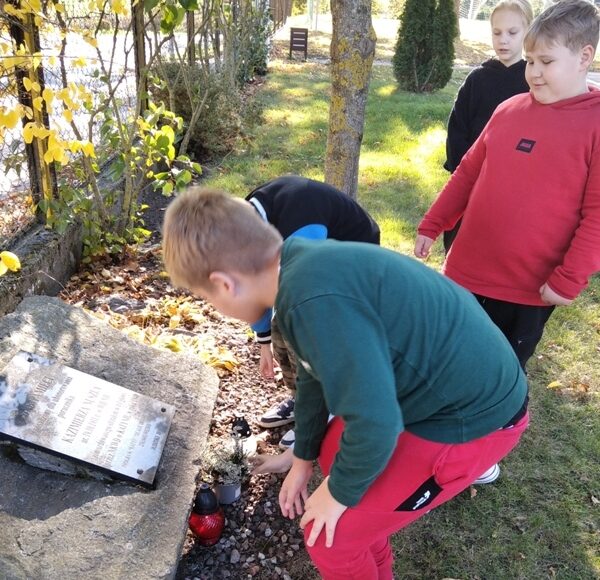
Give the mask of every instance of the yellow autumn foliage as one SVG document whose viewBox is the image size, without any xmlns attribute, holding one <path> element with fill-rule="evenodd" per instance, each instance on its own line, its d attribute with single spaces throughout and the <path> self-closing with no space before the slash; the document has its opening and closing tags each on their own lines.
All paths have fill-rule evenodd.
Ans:
<svg viewBox="0 0 600 580">
<path fill-rule="evenodd" d="M 0 276 L 5 274 L 8 270 L 15 272 L 19 271 L 21 268 L 21 264 L 19 258 L 13 253 L 8 251 L 0 252 Z"/>
</svg>

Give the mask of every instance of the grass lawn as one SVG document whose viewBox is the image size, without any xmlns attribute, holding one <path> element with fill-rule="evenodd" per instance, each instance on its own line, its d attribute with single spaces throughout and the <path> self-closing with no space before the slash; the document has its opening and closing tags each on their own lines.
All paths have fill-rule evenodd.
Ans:
<svg viewBox="0 0 600 580">
<path fill-rule="evenodd" d="M 397 579 L 591 579 L 600 577 L 600 281 L 598 277 L 572 307 L 559 309 L 551 320 L 530 368 L 532 425 L 519 448 L 502 464 L 503 474 L 496 484 L 468 492 L 429 514 L 393 538 Z M 413 95 L 397 91 L 390 66 L 374 66 L 360 166 L 359 200 L 381 224 L 384 245 L 410 255 L 416 224 L 449 175 L 441 168 L 444 157 L 445 123 L 456 91 L 465 73 L 461 71 L 443 91 L 433 95 Z M 205 183 L 242 195 L 258 184 L 283 173 L 296 173 L 322 180 L 327 127 L 329 76 L 325 65 L 276 62 L 258 96 L 264 104 L 264 121 L 243 145 L 210 173 Z M 305 562 L 299 561 L 297 578 L 314 577 Z M 428 263 L 437 268 L 442 260 L 439 246 Z"/>
</svg>

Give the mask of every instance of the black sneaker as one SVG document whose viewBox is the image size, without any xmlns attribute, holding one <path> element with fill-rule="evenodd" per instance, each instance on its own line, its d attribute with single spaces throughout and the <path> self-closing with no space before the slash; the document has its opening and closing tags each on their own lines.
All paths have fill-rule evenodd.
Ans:
<svg viewBox="0 0 600 580">
<path fill-rule="evenodd" d="M 268 411 L 259 419 L 258 424 L 265 428 L 272 428 L 282 426 L 294 422 L 294 406 L 295 400 L 292 398 L 272 408 Z"/>
</svg>

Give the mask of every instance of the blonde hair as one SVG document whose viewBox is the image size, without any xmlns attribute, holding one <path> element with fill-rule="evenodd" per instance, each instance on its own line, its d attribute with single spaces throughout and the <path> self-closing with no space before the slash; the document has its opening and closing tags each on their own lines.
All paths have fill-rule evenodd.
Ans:
<svg viewBox="0 0 600 580">
<path fill-rule="evenodd" d="M 491 13 L 490 18 L 490 22 L 492 22 L 494 15 L 501 10 L 510 10 L 519 14 L 523 19 L 526 28 L 529 27 L 533 19 L 533 8 L 528 0 L 500 0 Z"/>
<path fill-rule="evenodd" d="M 278 253 L 282 242 L 281 235 L 273 226 L 263 221 L 254 208 L 244 200 L 238 199 L 219 191 L 192 186 L 179 195 L 167 208 L 163 226 L 163 258 L 166 269 L 175 285 L 191 289 L 208 288 L 210 273 L 217 271 L 235 271 L 247 274 L 262 272 Z"/>
<path fill-rule="evenodd" d="M 524 38 L 524 45 L 526 50 L 532 50 L 540 40 L 550 44 L 562 43 L 573 52 L 577 51 L 590 44 L 595 50 L 598 44 L 600 15 L 595 5 L 586 0 L 560 0 L 549 7 L 536 17 Z"/>
</svg>

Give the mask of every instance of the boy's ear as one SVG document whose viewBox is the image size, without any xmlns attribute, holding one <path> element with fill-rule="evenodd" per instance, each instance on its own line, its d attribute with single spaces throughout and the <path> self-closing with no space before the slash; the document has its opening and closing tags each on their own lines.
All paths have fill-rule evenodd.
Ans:
<svg viewBox="0 0 600 580">
<path fill-rule="evenodd" d="M 234 278 L 230 275 L 225 272 L 219 271 L 215 271 L 209 274 L 209 280 L 213 285 L 217 289 L 222 290 L 227 293 L 235 294 L 236 290 L 236 283 Z"/>
<path fill-rule="evenodd" d="M 587 45 L 581 49 L 580 58 L 581 65 L 586 69 L 590 67 L 594 59 L 595 53 L 595 48 L 591 45 Z"/>
</svg>

